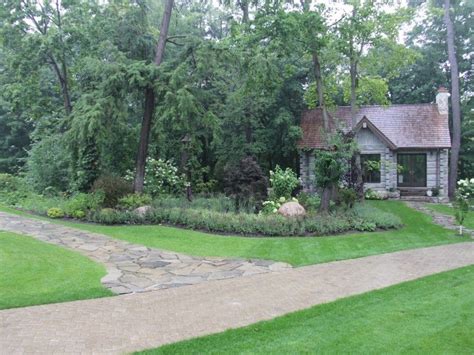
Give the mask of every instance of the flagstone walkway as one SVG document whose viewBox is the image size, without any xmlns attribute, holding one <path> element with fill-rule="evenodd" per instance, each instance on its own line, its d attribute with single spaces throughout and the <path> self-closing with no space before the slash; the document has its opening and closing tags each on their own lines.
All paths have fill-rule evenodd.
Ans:
<svg viewBox="0 0 474 355">
<path fill-rule="evenodd" d="M 80 230 L 36 219 L 0 212 L 0 229 L 20 234 L 28 235 L 40 240 L 74 250 L 106 266 L 107 274 L 101 281 L 107 288 L 118 294 L 133 293 L 190 285 L 212 280 L 216 280 L 246 276 L 291 268 L 289 264 L 264 260 L 248 260 L 194 257 L 133 244 L 103 235 Z"/>
<path fill-rule="evenodd" d="M 474 264 L 474 242 L 467 242 L 427 248 L 416 249 L 310 266 L 225 280 L 207 282 L 184 287 L 105 298 L 14 309 L 0 311 L 0 354 L 118 354 L 156 347 L 165 344 L 247 325 L 319 304 L 385 287 L 436 273 Z"/>
<path fill-rule="evenodd" d="M 425 202 L 407 201 L 408 206 L 431 216 L 433 220 L 433 222 L 445 228 L 453 230 L 458 232 L 459 228 L 454 216 L 446 215 L 428 208 Z M 467 235 L 474 237 L 474 230 L 469 229 L 463 226 L 463 233 Z"/>
</svg>

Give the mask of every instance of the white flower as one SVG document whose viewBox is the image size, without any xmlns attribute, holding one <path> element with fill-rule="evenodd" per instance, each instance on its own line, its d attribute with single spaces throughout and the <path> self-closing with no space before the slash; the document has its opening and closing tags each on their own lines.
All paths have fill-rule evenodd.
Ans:
<svg viewBox="0 0 474 355">
<path fill-rule="evenodd" d="M 275 208 L 271 211 L 274 213 L 278 212 L 277 211 L 277 209 Z"/>
</svg>

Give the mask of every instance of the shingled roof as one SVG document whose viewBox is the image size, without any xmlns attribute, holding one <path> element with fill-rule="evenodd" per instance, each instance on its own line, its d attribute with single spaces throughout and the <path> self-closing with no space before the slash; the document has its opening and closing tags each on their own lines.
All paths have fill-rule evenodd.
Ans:
<svg viewBox="0 0 474 355">
<path fill-rule="evenodd" d="M 374 126 L 390 143 L 392 149 L 407 148 L 450 148 L 451 144 L 448 121 L 448 115 L 441 115 L 436 104 L 404 104 L 402 105 L 378 106 L 365 106 L 359 107 L 356 115 L 357 123 L 364 118 Z M 306 111 L 302 114 L 301 126 L 303 134 L 297 146 L 302 149 L 325 148 L 323 129 L 322 110 L 318 108 Z M 348 133 L 351 126 L 351 111 L 349 106 L 340 106 L 334 111 L 329 113 L 329 126 L 332 132 L 337 127 Z"/>
</svg>

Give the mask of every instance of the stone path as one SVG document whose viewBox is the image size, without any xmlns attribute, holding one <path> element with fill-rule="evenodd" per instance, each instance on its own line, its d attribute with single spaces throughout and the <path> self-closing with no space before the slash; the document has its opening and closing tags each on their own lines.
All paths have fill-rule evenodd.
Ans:
<svg viewBox="0 0 474 355">
<path fill-rule="evenodd" d="M 141 292 L 190 285 L 212 280 L 217 280 L 270 272 L 290 268 L 289 264 L 264 260 L 245 260 L 214 258 L 209 257 L 205 258 L 196 257 L 155 249 L 133 244 L 103 235 L 66 227 L 40 220 L 0 212 L 0 230 L 4 230 L 28 235 L 40 240 L 74 250 L 100 263 L 104 264 L 107 270 L 107 274 L 101 281 L 106 287 L 119 294 Z"/>
<path fill-rule="evenodd" d="M 221 331 L 231 328 L 239 327 L 333 300 L 381 288 L 436 273 L 474 264 L 474 242 L 467 242 L 398 252 L 304 267 L 226 280 L 208 282 L 190 286 L 136 294 L 0 311 L 0 352 L 6 354 L 122 354 Z"/>
<path fill-rule="evenodd" d="M 445 228 L 453 230 L 457 232 L 459 231 L 459 227 L 455 219 L 455 217 L 437 212 L 427 207 L 426 203 L 420 202 L 410 201 L 405 203 L 407 203 L 409 207 L 413 208 L 431 216 L 433 220 L 433 222 Z M 463 234 L 470 235 L 474 237 L 474 230 L 471 230 L 463 226 Z"/>
</svg>

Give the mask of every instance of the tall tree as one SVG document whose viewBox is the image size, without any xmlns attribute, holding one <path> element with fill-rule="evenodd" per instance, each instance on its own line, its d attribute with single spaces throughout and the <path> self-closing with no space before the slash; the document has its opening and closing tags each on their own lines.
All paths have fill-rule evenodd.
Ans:
<svg viewBox="0 0 474 355">
<path fill-rule="evenodd" d="M 139 193 L 143 192 L 144 184 L 146 160 L 148 151 L 150 133 L 152 120 L 155 107 L 155 93 L 154 88 L 151 86 L 145 90 L 145 101 L 143 119 L 141 129 L 139 145 L 136 163 L 136 173 L 134 183 L 134 191 Z M 174 0 L 167 0 L 165 6 L 156 52 L 154 62 L 156 66 L 160 66 L 162 62 L 166 45 Z"/>
<path fill-rule="evenodd" d="M 454 42 L 455 36 L 453 23 L 450 16 L 450 0 L 444 0 L 444 19 L 446 27 L 446 39 L 448 51 L 448 57 L 450 65 L 451 81 L 451 93 L 452 115 L 452 143 L 451 152 L 449 182 L 448 191 L 451 198 L 454 196 L 458 172 L 458 168 L 459 154 L 461 142 L 461 116 L 460 101 L 459 78 L 459 73 L 456 55 L 456 50 Z"/>
</svg>

